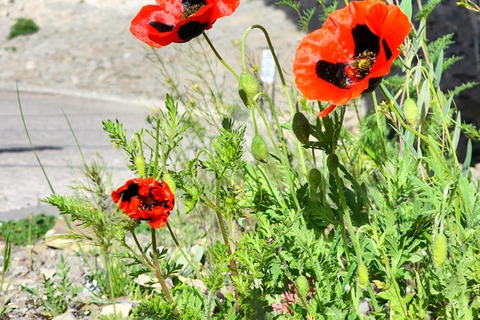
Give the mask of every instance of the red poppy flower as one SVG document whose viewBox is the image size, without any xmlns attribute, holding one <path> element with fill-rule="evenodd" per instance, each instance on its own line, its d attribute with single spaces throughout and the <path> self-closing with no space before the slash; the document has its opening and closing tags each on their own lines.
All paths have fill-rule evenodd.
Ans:
<svg viewBox="0 0 480 320">
<path fill-rule="evenodd" d="M 123 186 L 112 192 L 112 199 L 115 203 L 119 203 L 119 207 L 130 217 L 134 219 L 148 220 L 149 225 L 153 228 L 162 228 L 166 225 L 170 212 L 174 206 L 174 195 L 167 184 L 163 181 L 159 181 L 152 178 L 145 179 L 141 178 L 135 178 L 127 181 Z"/>
<path fill-rule="evenodd" d="M 178 43 L 186 42 L 198 36 L 205 30 L 210 29 L 215 21 L 219 18 L 230 15 L 236 10 L 241 0 L 156 0 L 157 5 L 148 5 L 143 7 L 131 23 L 130 31 L 138 39 L 153 47 L 159 48 L 167 45 L 173 42 Z"/>
<path fill-rule="evenodd" d="M 300 43 L 297 49 L 293 66 L 293 70 L 297 87 L 307 99 L 313 100 L 330 101 L 334 104 L 330 106 L 318 116 L 325 116 L 334 109 L 336 104 L 344 105 L 352 99 L 358 97 L 364 92 L 373 91 L 385 75 L 389 73 L 393 61 L 400 53 L 398 48 L 410 31 L 410 23 L 408 18 L 396 5 L 390 5 L 378 0 L 353 1 L 345 8 L 332 12 L 321 28 L 307 35 Z"/>
</svg>

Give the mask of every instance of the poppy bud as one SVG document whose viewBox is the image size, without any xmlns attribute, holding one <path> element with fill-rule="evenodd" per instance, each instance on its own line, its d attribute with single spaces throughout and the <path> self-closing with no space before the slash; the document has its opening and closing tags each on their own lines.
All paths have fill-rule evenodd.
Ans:
<svg viewBox="0 0 480 320">
<path fill-rule="evenodd" d="M 308 174 L 308 181 L 313 188 L 316 188 L 320 183 L 322 179 L 322 176 L 319 170 L 315 168 L 312 168 Z"/>
<path fill-rule="evenodd" d="M 416 103 L 413 99 L 409 98 L 407 99 L 406 99 L 403 105 L 403 112 L 405 119 L 410 126 L 415 128 L 418 124 L 419 110 Z"/>
<path fill-rule="evenodd" d="M 259 85 L 257 80 L 253 74 L 247 72 L 243 72 L 240 77 L 238 92 L 243 102 L 246 106 L 250 108 L 253 103 L 253 98 L 258 94 L 259 90 Z"/>
<path fill-rule="evenodd" d="M 327 159 L 327 166 L 330 172 L 332 172 L 336 170 L 338 166 L 339 160 L 337 155 L 335 154 L 330 154 Z"/>
<path fill-rule="evenodd" d="M 309 289 L 310 291 L 310 286 L 308 280 L 305 276 L 301 275 L 296 279 L 296 281 L 295 286 L 296 284 L 297 291 L 300 297 L 302 297 L 302 299 L 306 300 Z"/>
<path fill-rule="evenodd" d="M 135 165 L 137 169 L 139 177 L 145 177 L 145 162 L 142 156 L 136 156 L 134 160 L 135 161 Z"/>
<path fill-rule="evenodd" d="M 251 149 L 252 154 L 257 161 L 264 162 L 264 163 L 268 162 L 268 158 L 269 154 L 268 147 L 266 143 L 262 137 L 256 134 L 252 140 Z"/>
<path fill-rule="evenodd" d="M 362 289 L 366 288 L 369 282 L 369 277 L 368 270 L 365 264 L 361 263 L 357 268 L 358 281 L 359 281 L 360 286 Z"/>
<path fill-rule="evenodd" d="M 163 175 L 163 179 L 162 179 L 169 187 L 172 194 L 175 194 L 176 189 L 176 185 L 174 180 L 172 176 L 167 172 Z"/>
<path fill-rule="evenodd" d="M 447 247 L 448 245 L 446 236 L 442 233 L 440 233 L 434 237 L 432 244 L 432 257 L 435 267 L 439 267 L 443 265 L 445 262 L 447 255 Z"/>
<path fill-rule="evenodd" d="M 303 144 L 307 143 L 309 141 L 310 129 L 310 124 L 307 118 L 301 112 L 297 112 L 294 116 L 293 118 L 292 125 L 292 129 L 295 135 L 299 141 Z"/>
</svg>

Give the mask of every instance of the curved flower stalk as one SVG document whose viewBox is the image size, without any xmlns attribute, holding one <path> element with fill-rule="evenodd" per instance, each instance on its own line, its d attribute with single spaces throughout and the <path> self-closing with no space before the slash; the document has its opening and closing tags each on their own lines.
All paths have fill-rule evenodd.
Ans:
<svg viewBox="0 0 480 320">
<path fill-rule="evenodd" d="M 143 7 L 131 23 L 130 31 L 138 39 L 153 47 L 160 48 L 168 45 L 171 43 L 179 43 L 186 42 L 202 34 L 204 30 L 210 29 L 216 20 L 222 17 L 231 15 L 239 6 L 240 0 L 156 0 L 157 5 L 148 5 Z"/>
<path fill-rule="evenodd" d="M 336 105 L 343 105 L 365 92 L 373 91 L 381 81 L 383 77 L 390 72 L 391 65 L 400 52 L 399 47 L 411 29 L 408 17 L 396 5 L 388 5 L 381 1 L 375 0 L 353 1 L 345 8 L 333 12 L 325 22 L 323 27 L 307 35 L 300 43 L 297 49 L 293 66 L 293 70 L 297 87 L 307 99 L 314 100 L 329 101 L 333 104 L 326 108 L 319 116 L 324 117 L 334 109 Z"/>
</svg>

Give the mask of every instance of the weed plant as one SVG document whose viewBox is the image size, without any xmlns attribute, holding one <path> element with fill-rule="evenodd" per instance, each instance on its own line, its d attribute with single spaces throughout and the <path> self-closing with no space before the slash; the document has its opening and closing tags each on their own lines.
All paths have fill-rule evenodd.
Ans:
<svg viewBox="0 0 480 320">
<path fill-rule="evenodd" d="M 11 39 L 17 37 L 17 36 L 28 35 L 35 33 L 39 30 L 39 28 L 35 22 L 32 19 L 28 18 L 18 18 L 15 23 L 11 28 L 10 32 L 7 39 Z"/>
<path fill-rule="evenodd" d="M 478 129 L 463 123 L 454 101 L 456 95 L 479 84 L 466 83 L 450 91 L 443 91 L 440 85 L 443 71 L 454 67 L 458 57 L 445 57 L 444 50 L 453 41 L 449 34 L 430 42 L 427 37 L 427 19 L 439 0 L 428 1 L 414 17 L 411 0 L 403 0 L 400 5 L 410 33 L 399 49 L 401 53 L 395 65 L 400 75 L 387 79 L 371 94 L 374 108 L 358 121 L 358 134 L 353 134 L 343 126 L 346 108 L 357 109 L 354 101 L 343 107 L 305 99 L 284 74 L 266 29 L 256 24 L 246 31 L 241 43 L 242 70 L 238 73 L 225 61 L 204 31 L 202 35 L 212 53 L 238 82 L 239 97 L 231 98 L 226 83 L 211 82 L 212 73 L 197 72 L 194 89 L 182 92 L 180 81 L 175 79 L 157 51 L 152 52 L 172 93 L 166 96 L 165 105 L 148 114 L 145 127 L 128 137 L 123 124 L 113 120 L 104 120 L 104 129 L 116 146 L 124 151 L 134 178 L 112 193 L 113 204 L 109 196 L 112 189 L 102 183 L 101 166 L 84 167 L 90 183 L 86 193 L 73 196 L 52 195 L 45 201 L 59 207 L 61 214 L 92 228 L 91 241 L 99 250 L 108 285 L 104 288 L 113 302 L 118 295 L 127 293 L 139 303 L 130 317 L 139 319 L 478 319 L 480 304 L 480 202 L 476 185 L 469 170 L 472 153 L 471 140 L 479 140 Z M 246 62 L 246 41 L 252 29 L 259 29 L 272 52 L 281 81 L 282 102 L 275 103 L 256 81 L 255 72 Z M 316 78 L 327 79 L 314 94 L 334 83 L 339 94 L 344 96 L 350 82 L 361 81 L 367 76 L 374 58 L 368 47 L 352 65 L 356 73 L 351 73 L 340 63 L 316 61 Z M 298 12 L 301 27 L 307 32 L 310 19 L 319 15 L 329 23 L 328 15 L 335 14 L 336 3 L 328 7 L 320 0 L 320 8 L 301 12 L 298 1 L 282 1 Z M 144 289 L 120 291 L 117 284 L 137 281 L 141 274 L 151 279 Z M 459 163 L 456 152 L 462 131 L 469 139 L 466 158 L 463 164 Z M 176 39 L 175 29 L 152 23 L 172 42 Z M 333 76 L 331 70 L 344 72 L 349 77 L 344 84 Z M 382 54 L 387 58 L 395 49 L 382 42 Z M 144 37 L 132 30 L 139 39 L 153 45 L 155 37 Z M 168 216 L 173 204 L 174 199 L 176 224 Z M 475 11 L 474 3 L 462 0 L 461 4 Z M 297 80 L 300 92 L 309 86 Z M 137 237 L 146 231 L 152 240 Z M 195 13 L 181 19 L 194 19 Z M 195 213 L 202 218 L 189 219 Z M 328 65 L 325 72 L 318 65 Z M 340 101 L 340 95 L 330 99 Z"/>
<path fill-rule="evenodd" d="M 22 285 L 22 289 L 35 296 L 38 306 L 42 307 L 45 315 L 49 317 L 56 317 L 66 312 L 73 298 L 75 298 L 79 291 L 78 287 L 71 284 L 68 278 L 70 267 L 67 266 L 64 260 L 63 256 L 61 256 L 61 260 L 59 264 L 57 264 L 57 271 L 50 277 L 43 276 L 43 289 L 41 294 L 39 288 L 29 288 Z M 56 283 L 55 278 L 57 275 L 59 279 L 58 283 Z"/>
</svg>

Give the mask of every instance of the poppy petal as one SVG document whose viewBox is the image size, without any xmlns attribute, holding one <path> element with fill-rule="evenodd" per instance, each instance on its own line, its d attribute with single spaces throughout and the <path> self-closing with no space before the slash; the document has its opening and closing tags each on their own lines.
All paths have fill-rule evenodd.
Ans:
<svg viewBox="0 0 480 320">
<path fill-rule="evenodd" d="M 165 215 L 155 217 L 149 220 L 148 223 L 152 228 L 164 228 L 167 223 L 169 214 L 165 214 Z"/>
<path fill-rule="evenodd" d="M 332 79 L 328 81 L 323 78 L 319 77 L 317 70 L 319 61 L 348 61 L 350 58 L 345 56 L 345 51 L 341 50 L 331 50 L 332 47 L 340 46 L 335 35 L 327 30 L 319 29 L 306 36 L 298 46 L 295 57 L 293 66 L 295 77 L 295 82 L 297 87 L 307 99 L 314 100 L 331 101 L 332 103 L 342 105 L 347 103 L 353 97 L 358 97 L 364 90 L 368 88 L 368 81 L 359 82 L 357 85 L 350 89 L 346 88 L 340 88 L 338 84 L 340 80 L 346 78 L 341 74 L 332 74 Z"/>
<path fill-rule="evenodd" d="M 129 217 L 133 219 L 150 220 L 152 226 L 160 228 L 165 225 L 170 212 L 174 207 L 174 196 L 169 187 L 165 182 L 161 182 L 151 177 L 146 179 L 141 178 L 137 178 L 129 180 L 122 186 L 112 193 L 112 200 L 116 203 L 118 202 L 119 208 L 125 212 Z"/>
<path fill-rule="evenodd" d="M 240 3 L 240 0 L 224 0 L 220 1 L 215 1 L 215 9 L 213 14 L 215 20 L 222 17 L 231 15 L 238 7 Z"/>
<path fill-rule="evenodd" d="M 331 104 L 317 115 L 319 116 L 317 117 L 325 117 L 335 109 L 337 105 L 333 104 Z"/>
<path fill-rule="evenodd" d="M 369 90 L 373 90 L 380 82 L 383 76 L 389 72 L 392 62 L 400 53 L 398 48 L 410 30 L 409 20 L 397 6 L 387 4 L 378 0 L 352 1 L 346 8 L 332 12 L 322 27 L 306 36 L 300 43 L 297 49 L 293 66 L 293 70 L 297 87 L 307 99 L 314 100 L 330 101 L 334 104 L 343 104 Z M 326 111 L 321 114 L 325 115 L 331 111 Z"/>
<path fill-rule="evenodd" d="M 173 30 L 174 26 L 180 21 L 179 16 L 174 15 L 171 10 L 167 11 L 156 5 L 148 5 L 143 7 L 134 19 L 132 20 L 130 30 L 135 37 L 147 44 L 153 47 L 159 48 L 174 42 L 178 42 L 178 35 L 168 30 Z"/>
</svg>

